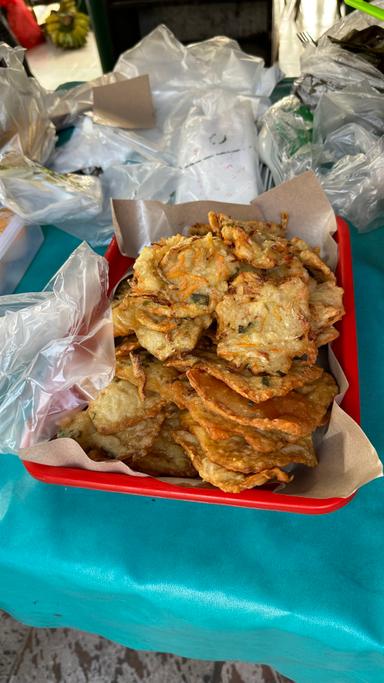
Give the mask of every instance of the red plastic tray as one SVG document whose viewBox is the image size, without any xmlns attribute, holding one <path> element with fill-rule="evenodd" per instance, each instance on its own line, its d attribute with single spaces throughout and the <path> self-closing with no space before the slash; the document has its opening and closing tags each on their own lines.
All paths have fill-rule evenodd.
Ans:
<svg viewBox="0 0 384 683">
<path fill-rule="evenodd" d="M 44 482 L 79 487 L 97 489 L 155 497 L 273 510 L 310 514 L 318 514 L 331 512 L 347 504 L 354 497 L 320 499 L 292 496 L 276 493 L 267 488 L 249 490 L 236 494 L 229 494 L 216 489 L 187 488 L 166 483 L 150 477 L 144 478 L 115 473 L 102 473 L 75 468 L 57 467 L 25 462 L 25 466 L 32 476 Z M 357 348 L 353 285 L 352 260 L 348 225 L 338 217 L 336 238 L 339 246 L 339 261 L 337 271 L 338 282 L 344 289 L 344 303 L 346 314 L 338 324 L 340 336 L 333 344 L 333 348 L 343 368 L 349 382 L 349 387 L 341 407 L 359 423 L 360 419 Z M 134 261 L 121 255 L 115 239 L 113 239 L 105 255 L 110 265 L 110 289 L 112 290 L 126 273 Z"/>
</svg>

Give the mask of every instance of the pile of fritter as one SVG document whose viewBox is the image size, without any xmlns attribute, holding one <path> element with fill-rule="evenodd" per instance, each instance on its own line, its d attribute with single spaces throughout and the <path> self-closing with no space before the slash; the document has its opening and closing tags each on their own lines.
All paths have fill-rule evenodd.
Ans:
<svg viewBox="0 0 384 683">
<path fill-rule="evenodd" d="M 86 410 L 62 422 L 58 436 L 74 438 L 93 460 L 121 460 L 137 471 L 159 477 L 198 478 L 225 491 L 236 493 L 271 481 L 288 483 L 294 475 L 294 464 L 315 467 L 317 461 L 312 442 L 313 431 L 327 422 L 329 409 L 338 388 L 332 376 L 316 364 L 319 347 L 335 339 L 338 333 L 333 324 L 343 316 L 342 289 L 338 287 L 333 273 L 320 257 L 318 251 L 297 238 L 288 239 L 286 233 L 288 217 L 282 213 L 280 224 L 258 221 L 241 222 L 219 213 L 209 212 L 207 224 L 197 224 L 190 228 L 190 236 L 175 235 L 144 248 L 134 264 L 133 277 L 120 284 L 112 305 L 116 348 L 116 368 L 114 381 L 91 402 Z"/>
</svg>

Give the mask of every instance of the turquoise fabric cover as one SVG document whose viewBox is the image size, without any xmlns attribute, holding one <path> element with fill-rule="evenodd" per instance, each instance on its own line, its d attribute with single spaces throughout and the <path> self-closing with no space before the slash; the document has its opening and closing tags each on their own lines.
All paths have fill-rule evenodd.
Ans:
<svg viewBox="0 0 384 683">
<path fill-rule="evenodd" d="M 325 516 L 306 516 L 163 500 L 47 485 L 33 480 L 15 456 L 0 456 L 0 606 L 19 620 L 35 626 L 68 626 L 99 634 L 134 648 L 171 652 L 194 658 L 242 660 L 269 664 L 298 683 L 378 683 L 384 680 L 384 491 L 382 478 L 364 487 L 347 507 Z M 384 319 L 384 228 L 363 236 L 352 230 L 361 389 L 362 425 L 380 453 L 384 453 L 383 405 L 384 399 L 383 323 Z M 45 243 L 19 287 L 20 292 L 40 289 L 77 244 L 77 240 L 52 228 L 45 228 Z"/>
</svg>

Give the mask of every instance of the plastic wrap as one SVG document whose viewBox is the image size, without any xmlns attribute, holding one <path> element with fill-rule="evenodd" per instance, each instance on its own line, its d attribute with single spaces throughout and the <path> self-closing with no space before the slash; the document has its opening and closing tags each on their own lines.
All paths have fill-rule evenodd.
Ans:
<svg viewBox="0 0 384 683">
<path fill-rule="evenodd" d="M 0 348 L 8 350 L 0 356 L 0 451 L 4 453 L 18 450 L 52 438 L 57 431 L 57 423 L 64 414 L 84 406 L 112 379 L 114 370 L 114 346 L 110 307 L 107 295 L 108 283 L 108 269 L 106 261 L 91 250 L 86 244 L 82 244 L 74 252 L 50 282 L 42 293 L 13 295 L 0 298 Z"/>
<path fill-rule="evenodd" d="M 175 200 L 177 188 L 180 176 L 179 169 L 169 166 L 160 162 L 146 162 L 138 164 L 118 165 L 108 168 L 101 178 L 103 188 L 104 196 L 110 199 L 145 199 L 149 197 L 153 199 L 167 203 L 173 203 Z M 110 212 L 109 216 L 112 226 L 112 220 Z"/>
<path fill-rule="evenodd" d="M 23 153 L 31 159 L 43 164 L 49 156 L 55 144 L 55 129 L 49 118 L 46 108 L 45 92 L 35 79 L 27 76 L 23 65 L 24 49 L 19 47 L 11 48 L 6 43 L 0 43 L 0 89 L 1 94 L 0 105 L 0 149 L 18 136 Z"/>
<path fill-rule="evenodd" d="M 78 221 L 85 220 L 97 215 L 101 211 L 103 198 L 101 185 L 98 178 L 70 174 L 66 175 L 57 174 L 38 164 L 31 161 L 20 153 L 11 151 L 3 155 L 0 159 L 0 203 L 8 208 L 29 223 L 54 223 L 61 228 L 63 223 L 72 219 Z"/>
<path fill-rule="evenodd" d="M 323 95 L 314 115 L 312 131 L 311 117 L 295 96 L 285 98 L 272 107 L 263 118 L 259 139 L 260 158 L 271 170 L 276 185 L 293 178 L 306 170 L 314 170 L 335 212 L 351 221 L 361 231 L 367 231 L 381 226 L 384 221 L 384 137 L 378 137 L 384 120 L 383 97 L 371 91 L 356 93 L 342 92 Z"/>
</svg>

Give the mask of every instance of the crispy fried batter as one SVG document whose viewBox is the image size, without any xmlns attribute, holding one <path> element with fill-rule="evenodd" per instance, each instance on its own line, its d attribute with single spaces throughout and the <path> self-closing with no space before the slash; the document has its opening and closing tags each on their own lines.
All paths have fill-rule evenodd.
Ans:
<svg viewBox="0 0 384 683">
<path fill-rule="evenodd" d="M 174 369 L 165 365 L 145 351 L 134 354 L 138 360 L 141 369 L 144 374 L 144 392 L 151 392 L 160 393 L 162 387 L 173 381 L 177 378 L 179 373 Z M 135 376 L 135 374 L 131 358 L 122 358 L 116 360 L 116 376 L 120 378 L 128 381 L 138 387 L 142 381 L 140 377 Z"/>
<path fill-rule="evenodd" d="M 313 249 L 303 240 L 294 236 L 290 241 L 290 249 L 300 260 L 316 281 L 321 282 L 328 281 L 336 283 L 335 275 L 320 257 L 317 249 Z"/>
<path fill-rule="evenodd" d="M 317 464 L 310 433 L 327 420 L 329 407 L 338 389 L 333 378 L 315 365 L 318 346 L 334 339 L 338 334 L 333 325 L 343 316 L 342 289 L 336 286 L 335 276 L 314 249 L 298 238 L 288 239 L 286 235 L 288 216 L 282 212 L 280 224 L 261 221 L 237 221 L 223 214 L 210 211 L 207 224 L 199 222 L 190 228 L 190 236 L 174 235 L 143 249 L 134 266 L 134 277 L 120 283 L 112 305 L 115 337 L 124 337 L 116 342 L 116 377 L 90 404 L 88 410 L 62 424 L 60 436 L 73 436 L 93 460 L 120 459 L 139 471 L 155 476 L 201 477 L 206 483 L 234 493 L 272 481 L 289 482 L 293 477 L 280 468 L 299 463 L 312 467 Z"/>
<path fill-rule="evenodd" d="M 224 214 L 211 211 L 208 214 L 209 225 L 214 233 L 220 233 L 221 229 L 227 225 L 234 225 L 240 228 L 250 235 L 254 233 L 262 234 L 267 238 L 285 238 L 288 222 L 288 214 L 285 212 L 281 212 L 281 220 L 280 224 L 268 221 L 256 220 L 245 221 L 235 220 Z"/>
<path fill-rule="evenodd" d="M 141 400 L 136 386 L 127 381 L 116 379 L 99 393 L 97 397 L 89 405 L 89 415 L 97 430 L 102 434 L 114 434 L 149 417 L 153 417 L 160 412 L 164 404 L 164 400 L 157 394 L 148 393 L 143 402 Z"/>
<path fill-rule="evenodd" d="M 332 342 L 339 336 L 339 332 L 335 327 L 331 326 L 332 327 L 326 328 L 318 333 L 315 338 L 316 344 L 319 347 Z"/>
<path fill-rule="evenodd" d="M 129 356 L 131 362 L 133 378 L 136 381 L 132 382 L 137 388 L 140 399 L 144 402 L 145 398 L 146 374 L 142 364 L 142 355 L 131 352 Z M 116 371 L 116 376 L 119 377 L 119 376 Z"/>
<path fill-rule="evenodd" d="M 241 273 L 233 282 L 230 291 L 217 306 L 216 313 L 218 320 L 218 336 L 217 354 L 240 368 L 248 367 L 254 373 L 263 373 L 275 374 L 279 372 L 288 372 L 295 357 L 306 356 L 305 361 L 309 364 L 316 361 L 317 350 L 313 341 L 309 339 L 310 323 L 308 288 L 300 278 L 290 278 L 277 285 L 264 281 L 253 273 Z"/>
<path fill-rule="evenodd" d="M 141 325 L 135 325 L 135 331 L 139 341 L 143 347 L 160 360 L 165 360 L 174 355 L 190 351 L 195 347 L 202 332 L 209 327 L 211 320 L 209 316 L 201 316 L 194 319 L 178 319 L 176 327 L 168 332 L 162 332 L 153 330 Z"/>
<path fill-rule="evenodd" d="M 135 456 L 135 458 L 143 457 L 147 451 L 152 445 L 158 433 L 166 415 L 161 412 L 150 418 L 140 421 L 124 430 L 108 435 L 102 434 L 98 432 L 89 416 L 88 410 L 77 414 L 68 420 L 62 422 L 58 437 L 74 438 L 90 457 L 95 460 L 124 459 Z"/>
<path fill-rule="evenodd" d="M 112 306 L 112 317 L 113 325 L 114 337 L 124 336 L 133 334 L 134 330 L 133 329 L 133 311 L 125 307 L 124 300 L 118 303 L 118 305 Z"/>
<path fill-rule="evenodd" d="M 202 426 L 214 440 L 224 440 L 230 438 L 231 434 L 237 434 L 243 437 L 246 442 L 254 449 L 262 453 L 267 453 L 273 451 L 287 443 L 293 437 L 276 432 L 264 432 L 255 428 L 241 424 L 229 418 L 209 410 L 201 399 L 192 388 L 191 385 L 183 380 L 179 380 L 166 387 L 163 396 L 172 401 L 181 409 L 186 409 L 192 418 L 194 422 Z"/>
<path fill-rule="evenodd" d="M 186 355 L 179 359 L 169 361 L 169 365 L 180 370 L 187 370 L 193 367 L 204 371 L 222 381 L 239 394 L 257 403 L 265 401 L 274 396 L 283 396 L 296 387 L 315 380 L 319 378 L 323 372 L 322 368 L 318 366 L 307 366 L 295 360 L 286 375 L 271 375 L 265 374 L 255 375 L 247 369 L 242 370 L 235 368 L 229 363 L 218 357 L 214 353 L 202 350 Z"/>
<path fill-rule="evenodd" d="M 311 329 L 317 344 L 319 346 L 332 340 L 338 336 L 337 331 L 332 327 L 334 323 L 341 319 L 345 313 L 343 305 L 343 289 L 336 286 L 333 282 L 329 280 L 319 283 L 311 277 L 309 285 L 310 296 L 309 300 L 311 317 Z"/>
<path fill-rule="evenodd" d="M 292 391 L 282 397 L 275 397 L 261 403 L 256 404 L 239 395 L 222 382 L 202 371 L 193 368 L 186 372 L 189 381 L 204 403 L 209 409 L 242 424 L 256 427 L 262 430 L 283 432 L 303 436 L 310 434 L 317 427 L 323 423 L 327 410 L 338 390 L 335 380 L 326 372 L 317 380 Z"/>
<path fill-rule="evenodd" d="M 154 476 L 171 476 L 183 478 L 193 478 L 197 477 L 197 473 L 189 458 L 182 447 L 176 443 L 172 435 L 173 431 L 177 430 L 181 428 L 178 411 L 174 411 L 170 416 L 166 418 L 148 453 L 146 453 L 143 457 L 135 458 L 133 462 L 128 463 L 139 471 Z"/>
<path fill-rule="evenodd" d="M 211 226 L 207 223 L 194 223 L 189 229 L 189 236 L 203 236 L 212 231 Z"/>
<path fill-rule="evenodd" d="M 135 279 L 132 288 L 136 294 L 153 296 L 152 312 L 160 315 L 172 317 L 191 318 L 213 313 L 217 304 L 227 290 L 227 281 L 236 271 L 236 265 L 233 257 L 219 238 L 214 237 L 210 231 L 203 237 L 195 236 L 191 237 L 175 236 L 143 249 L 134 266 Z M 160 290 L 162 301 L 156 303 Z"/>
<path fill-rule="evenodd" d="M 259 221 L 237 221 L 221 213 L 215 215 L 211 212 L 208 216 L 216 234 L 220 234 L 225 244 L 231 249 L 238 260 L 247 263 L 256 268 L 267 269 L 272 268 L 285 261 L 288 256 L 287 249 L 287 240 L 283 238 L 281 233 L 285 232 L 284 227 Z"/>
<path fill-rule="evenodd" d="M 208 459 L 200 447 L 198 441 L 194 435 L 187 431 L 176 431 L 174 434 L 175 441 L 180 444 L 188 454 L 199 475 L 204 481 L 208 482 L 226 492 L 236 493 L 262 485 L 273 480 L 286 483 L 290 482 L 293 477 L 276 467 L 256 474 L 246 475 L 242 473 L 230 471 L 214 463 Z"/>
<path fill-rule="evenodd" d="M 122 339 L 116 347 L 115 350 L 115 354 L 116 358 L 128 356 L 131 352 L 141 348 L 139 343 L 135 334 L 131 334 Z"/>
<path fill-rule="evenodd" d="M 279 263 L 286 245 L 277 243 L 274 239 L 265 239 L 261 238 L 257 239 L 258 236 L 256 232 L 252 237 L 239 227 L 235 225 L 226 225 L 221 229 L 221 234 L 225 244 L 231 248 L 235 256 L 238 260 L 248 263 L 255 268 L 266 269 L 272 268 Z"/>
<path fill-rule="evenodd" d="M 197 438 L 201 448 L 209 460 L 227 469 L 246 474 L 257 473 L 276 466 L 284 467 L 292 463 L 299 463 L 312 467 L 316 466 L 317 462 L 313 447 L 311 436 L 304 437 L 296 442 L 283 445 L 277 450 L 267 453 L 261 453 L 250 446 L 241 435 L 230 436 L 226 439 L 214 440 L 205 428 L 191 420 L 185 420 L 184 424 Z"/>
</svg>

